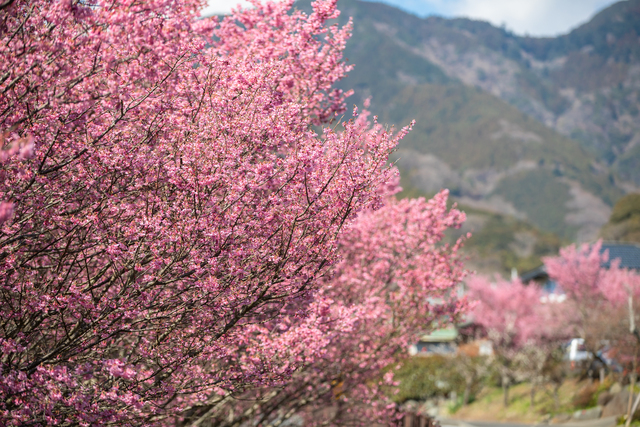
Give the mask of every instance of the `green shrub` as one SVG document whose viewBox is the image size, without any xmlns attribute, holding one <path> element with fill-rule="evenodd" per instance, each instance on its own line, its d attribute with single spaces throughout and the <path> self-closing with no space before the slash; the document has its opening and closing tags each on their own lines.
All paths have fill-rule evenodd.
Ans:
<svg viewBox="0 0 640 427">
<path fill-rule="evenodd" d="M 393 397 L 396 402 L 403 402 L 407 400 L 424 400 L 431 397 L 449 395 L 452 391 L 461 394 L 464 390 L 464 378 L 455 368 L 451 358 L 436 355 L 425 357 L 420 356 L 409 358 L 402 362 L 401 367 L 395 372 L 394 379 L 400 383 L 398 393 Z"/>
<path fill-rule="evenodd" d="M 619 223 L 626 220 L 630 219 L 635 216 L 640 216 L 640 194 L 629 194 L 619 199 L 615 205 L 612 212 L 610 219 L 610 223 Z"/>
<path fill-rule="evenodd" d="M 577 392 L 572 401 L 573 404 L 576 409 L 582 409 L 591 407 L 596 406 L 597 402 L 598 390 L 598 384 L 596 383 L 586 385 Z"/>
<path fill-rule="evenodd" d="M 459 356 L 448 357 L 437 355 L 427 357 L 421 356 L 412 357 L 402 361 L 399 369 L 395 370 L 394 379 L 399 382 L 398 392 L 392 396 L 394 401 L 401 403 L 407 400 L 424 400 L 438 396 L 449 396 L 455 392 L 460 401 L 453 404 L 462 406 L 466 383 L 465 367 L 469 368 L 469 363 L 474 363 L 475 359 L 463 358 Z M 469 402 L 473 401 L 484 384 L 484 378 L 477 378 L 470 387 Z"/>
</svg>

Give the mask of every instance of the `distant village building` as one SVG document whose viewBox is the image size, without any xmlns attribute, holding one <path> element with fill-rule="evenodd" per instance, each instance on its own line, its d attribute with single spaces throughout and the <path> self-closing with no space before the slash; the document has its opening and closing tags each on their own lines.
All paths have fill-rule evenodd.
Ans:
<svg viewBox="0 0 640 427">
<path fill-rule="evenodd" d="M 410 355 L 452 355 L 456 353 L 457 349 L 458 330 L 454 327 L 453 327 L 436 330 L 429 334 L 421 336 L 418 342 L 410 346 L 409 351 Z"/>
<path fill-rule="evenodd" d="M 612 262 L 617 259 L 621 268 L 640 271 L 640 245 L 631 243 L 603 243 L 600 250 L 601 254 L 608 250 L 608 261 L 602 264 L 602 267 L 609 268 Z M 525 273 L 520 276 L 520 280 L 524 283 L 534 283 L 543 288 L 548 293 L 540 299 L 543 302 L 563 302 L 566 296 L 561 292 L 556 292 L 557 285 L 549 276 L 544 265 L 540 267 Z M 593 355 L 586 349 L 583 338 L 573 338 L 567 342 L 565 359 L 571 362 L 572 367 L 577 363 L 587 363 L 593 359 Z M 611 366 L 616 362 L 608 357 L 605 350 L 599 354 L 600 360 L 607 360 L 607 364 Z"/>
<path fill-rule="evenodd" d="M 434 331 L 419 338 L 418 342 L 409 347 L 409 354 L 413 356 L 417 355 L 424 356 L 440 355 L 451 356 L 461 353 L 476 356 L 489 356 L 493 354 L 493 349 L 489 340 L 481 339 L 482 333 L 474 329 L 475 323 L 471 321 L 464 325 L 460 325 L 461 329 L 452 326 Z M 621 268 L 631 269 L 640 271 L 640 245 L 629 243 L 602 243 L 601 252 L 608 251 L 609 259 L 603 266 L 607 269 L 613 260 L 619 259 Z M 564 301 L 564 295 L 556 292 L 557 284 L 550 279 L 544 265 L 520 275 L 520 280 L 524 283 L 534 283 L 547 291 L 543 302 L 560 302 Z M 573 339 L 567 349 L 570 361 L 579 361 L 585 358 L 583 343 L 578 339 Z"/>
<path fill-rule="evenodd" d="M 429 334 L 423 335 L 416 344 L 409 346 L 409 354 L 413 356 L 417 355 L 422 356 L 431 356 L 435 355 L 452 356 L 462 353 L 472 357 L 481 356 L 491 356 L 493 352 L 492 344 L 488 339 L 476 339 L 477 334 L 473 323 L 469 323 L 461 326 L 462 334 L 458 327 L 450 327 L 436 330 Z M 472 335 L 467 335 L 468 332 L 472 332 Z"/>
</svg>

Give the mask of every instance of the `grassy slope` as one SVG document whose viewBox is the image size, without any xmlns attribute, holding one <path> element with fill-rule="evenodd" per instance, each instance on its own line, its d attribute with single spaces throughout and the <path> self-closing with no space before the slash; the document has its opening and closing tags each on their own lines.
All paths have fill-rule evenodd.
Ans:
<svg viewBox="0 0 640 427">
<path fill-rule="evenodd" d="M 387 103 L 382 116 L 385 122 L 403 124 L 416 118 L 416 128 L 400 143 L 400 149 L 409 148 L 422 153 L 431 153 L 443 160 L 454 169 L 461 172 L 471 169 L 492 169 L 503 172 L 523 160 L 535 162 L 540 167 L 532 171 L 524 171 L 501 182 L 494 193 L 502 196 L 519 210 L 525 212 L 529 218 L 538 228 L 556 233 L 570 239 L 576 230 L 566 226 L 564 219 L 567 212 L 565 204 L 569 197 L 569 188 L 561 179 L 565 177 L 580 182 L 584 188 L 611 204 L 622 194 L 615 188 L 609 175 L 594 173 L 591 166 L 593 159 L 577 142 L 562 136 L 520 112 L 515 108 L 484 92 L 458 84 L 452 83 L 445 85 L 425 84 L 406 87 Z M 501 130 L 500 121 L 505 121 L 524 131 L 538 135 L 543 142 L 524 142 L 505 137 L 495 138 Z"/>
<path fill-rule="evenodd" d="M 552 233 L 541 231 L 529 223 L 506 216 L 479 212 L 474 214 L 486 217 L 485 225 L 473 234 L 466 244 L 466 251 L 477 259 L 476 263 L 492 256 L 497 257 L 504 273 L 509 273 L 513 267 L 520 273 L 529 271 L 542 265 L 541 257 L 555 255 L 566 242 Z M 520 256 L 514 249 L 518 244 L 516 236 L 523 234 L 528 235 L 535 240 L 530 255 Z M 460 208 L 470 215 L 474 215 L 473 211 L 463 206 Z"/>
<path fill-rule="evenodd" d="M 524 423 L 537 423 L 542 422 L 552 416 L 564 413 L 571 414 L 579 409 L 583 409 L 585 405 L 576 405 L 576 396 L 581 395 L 588 387 L 597 390 L 593 396 L 597 399 L 597 393 L 610 387 L 611 383 L 605 382 L 601 387 L 598 383 L 590 385 L 585 381 L 579 382 L 574 379 L 569 379 L 559 388 L 560 407 L 556 408 L 554 399 L 550 388 L 537 391 L 533 409 L 530 404 L 530 393 L 531 387 L 529 383 L 522 383 L 510 388 L 510 405 L 505 408 L 503 404 L 503 396 L 502 389 L 498 387 L 487 387 L 482 391 L 474 402 L 467 406 L 459 409 L 453 413 L 449 414 L 451 418 L 482 421 L 494 421 Z M 586 407 L 595 406 L 595 401 L 591 404 Z"/>
<path fill-rule="evenodd" d="M 560 247 L 569 244 L 568 240 L 562 239 L 552 232 L 542 231 L 529 222 L 456 203 L 454 196 L 450 200 L 450 207 L 455 202 L 457 208 L 466 213 L 469 223 L 482 225 L 478 227 L 466 225 L 460 230 L 449 230 L 448 234 L 449 242 L 452 242 L 467 232 L 471 232 L 473 236 L 465 242 L 463 250 L 467 259 L 467 268 L 481 272 L 499 272 L 508 277 L 513 267 L 520 273 L 542 266 L 541 257 L 556 255 Z M 407 178 L 407 174 L 401 174 L 401 180 L 402 192 L 398 194 L 398 198 L 413 197 L 432 197 L 434 194 L 427 194 L 412 186 Z M 531 253 L 527 255 L 518 254 L 513 248 L 518 246 L 517 236 L 524 234 L 535 241 L 531 249 Z"/>
<path fill-rule="evenodd" d="M 613 241 L 619 241 L 633 243 L 640 243 L 640 194 L 629 194 L 619 200 L 614 207 L 609 222 L 601 229 L 601 237 L 606 240 Z"/>
</svg>

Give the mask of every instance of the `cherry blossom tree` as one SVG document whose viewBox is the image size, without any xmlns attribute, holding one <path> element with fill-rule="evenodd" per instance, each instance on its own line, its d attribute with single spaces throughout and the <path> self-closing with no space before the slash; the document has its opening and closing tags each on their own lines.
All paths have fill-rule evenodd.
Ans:
<svg viewBox="0 0 640 427">
<path fill-rule="evenodd" d="M 397 407 L 386 396 L 393 387 L 392 371 L 382 376 L 381 370 L 396 361 L 399 353 L 406 353 L 409 344 L 419 333 L 443 321 L 454 322 L 466 308 L 466 299 L 457 297 L 457 288 L 465 272 L 458 256 L 461 240 L 451 246 L 442 242 L 446 229 L 460 226 L 465 214 L 446 206 L 448 191 L 443 191 L 428 201 L 421 199 L 396 201 L 393 197 L 379 210 L 363 212 L 341 237 L 338 250 L 341 258 L 324 280 L 325 286 L 314 297 L 315 318 L 321 319 L 322 336 L 331 338 L 316 354 L 304 356 L 304 360 L 291 379 L 276 387 L 255 388 L 237 394 L 227 402 L 218 401 L 205 404 L 192 414 L 188 422 L 200 422 L 209 417 L 210 425 L 231 426 L 250 421 L 262 425 L 278 425 L 293 416 L 302 417 L 305 425 L 368 425 L 375 421 L 388 425 L 398 419 Z M 277 328 L 289 330 L 300 326 L 293 316 L 278 320 Z M 273 325 L 267 324 L 263 328 L 273 330 Z"/>
<path fill-rule="evenodd" d="M 583 245 L 578 248 L 574 245 L 561 249 L 558 257 L 548 257 L 544 259 L 545 266 L 551 280 L 556 281 L 569 302 L 573 303 L 579 316 L 579 320 L 576 325 L 580 336 L 589 340 L 585 328 L 589 323 L 594 313 L 601 309 L 605 301 L 603 291 L 605 284 L 608 280 L 609 271 L 600 265 L 606 258 L 606 254 L 600 254 L 601 242 L 594 245 Z"/>
<path fill-rule="evenodd" d="M 33 143 L 29 137 L 20 138 L 15 136 L 0 134 L 0 164 L 4 165 L 10 161 L 13 157 L 19 161 L 29 159 L 33 154 Z M 14 208 L 13 202 L 3 201 L 0 204 L 0 226 L 13 216 Z M 4 180 L 7 174 L 17 174 L 24 173 L 24 168 L 20 161 L 17 165 L 13 163 L 14 170 L 8 171 L 1 171 L 0 180 Z"/>
<path fill-rule="evenodd" d="M 636 335 L 635 324 L 637 320 L 634 314 L 633 303 L 640 295 L 640 275 L 636 272 L 621 268 L 618 259 L 610 260 L 608 252 L 602 250 L 602 241 L 592 244 L 586 244 L 579 246 L 573 245 L 561 250 L 559 256 L 545 258 L 544 262 L 551 279 L 556 281 L 561 289 L 566 295 L 569 302 L 575 307 L 578 317 L 574 323 L 575 330 L 579 336 L 583 338 L 592 352 L 596 353 L 600 348 L 602 340 L 610 338 L 611 333 L 599 327 L 603 322 L 607 325 L 607 312 L 622 310 L 631 314 L 628 318 L 631 333 Z M 603 314 L 602 318 L 597 315 Z"/>
<path fill-rule="evenodd" d="M 571 314 L 558 304 L 541 302 L 543 291 L 535 285 L 526 285 L 518 280 L 508 281 L 498 278 L 493 282 L 483 276 L 474 276 L 467 281 L 470 299 L 477 301 L 473 314 L 474 321 L 483 326 L 487 332 L 500 368 L 504 393 L 504 405 L 509 406 L 509 388 L 517 374 L 523 370 L 532 382 L 532 401 L 534 398 L 535 386 L 542 381 L 541 377 L 546 364 L 553 352 L 570 334 L 563 317 Z"/>
<path fill-rule="evenodd" d="M 608 252 L 602 250 L 602 241 L 593 244 L 573 245 L 561 250 L 558 257 L 549 257 L 544 259 L 545 265 L 551 279 L 555 280 L 567 296 L 568 302 L 574 306 L 578 316 L 573 326 L 594 356 L 599 359 L 598 352 L 607 342 L 613 349 L 619 362 L 630 364 L 630 386 L 633 390 L 636 380 L 637 361 L 640 338 L 636 325 L 639 320 L 633 307 L 640 296 L 640 276 L 638 272 L 621 268 L 619 259 L 610 260 Z M 622 312 L 626 313 L 626 325 L 618 321 Z M 634 408 L 629 407 L 630 414 L 636 411 L 637 401 Z M 600 360 L 605 367 L 606 361 Z"/>
<path fill-rule="evenodd" d="M 339 237 L 358 213 L 378 207 L 396 172 L 385 163 L 404 131 L 395 135 L 354 112 L 355 120 L 326 128 L 320 137 L 312 130 L 343 111 L 345 94 L 330 87 L 350 69 L 340 58 L 351 27 L 326 26 L 338 13 L 335 0 L 317 0 L 310 15 L 292 10 L 293 2 L 258 4 L 222 20 L 197 18 L 203 2 L 195 0 L 12 0 L 0 3 L 0 132 L 32 140 L 33 156 L 13 156 L 1 165 L 0 199 L 12 205 L 11 219 L 6 214 L 0 230 L 0 423 L 8 425 L 99 424 L 146 425 L 181 422 L 204 404 L 231 399 L 235 392 L 281 383 L 329 345 L 326 322 L 339 318 L 338 335 L 359 328 L 353 314 L 341 314 L 323 277 L 337 260 Z M 448 286 L 453 275 L 444 274 L 435 286 Z"/>
</svg>

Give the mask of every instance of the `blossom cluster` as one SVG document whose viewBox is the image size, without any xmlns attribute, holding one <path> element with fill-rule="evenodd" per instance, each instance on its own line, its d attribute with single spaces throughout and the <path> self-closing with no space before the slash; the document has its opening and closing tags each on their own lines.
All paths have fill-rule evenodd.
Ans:
<svg viewBox="0 0 640 427">
<path fill-rule="evenodd" d="M 301 353 L 298 369 L 278 387 L 251 387 L 225 401 L 207 402 L 192 414 L 191 422 L 197 422 L 204 416 L 213 417 L 217 426 L 229 426 L 251 421 L 263 425 L 275 425 L 293 416 L 301 417 L 306 425 L 365 426 L 377 421 L 388 426 L 400 421 L 399 409 L 391 400 L 394 388 L 393 372 L 384 369 L 396 365 L 400 354 L 406 353 L 408 344 L 418 339 L 417 334 L 434 328 L 442 322 L 455 323 L 468 308 L 467 299 L 458 295 L 460 282 L 466 275 L 458 251 L 464 239 L 448 244 L 444 242 L 446 230 L 459 227 L 466 217 L 461 211 L 447 208 L 448 191 L 444 190 L 430 200 L 418 199 L 397 201 L 391 196 L 380 209 L 364 211 L 340 236 L 338 252 L 341 258 L 324 278 L 324 285 L 315 296 L 311 311 L 317 336 L 325 340 L 311 352 Z M 280 340 L 282 335 L 303 327 L 305 339 L 313 332 L 308 323 L 301 324 L 292 314 L 279 319 L 278 324 L 263 324 L 263 330 L 272 332 L 272 339 Z"/>
</svg>

